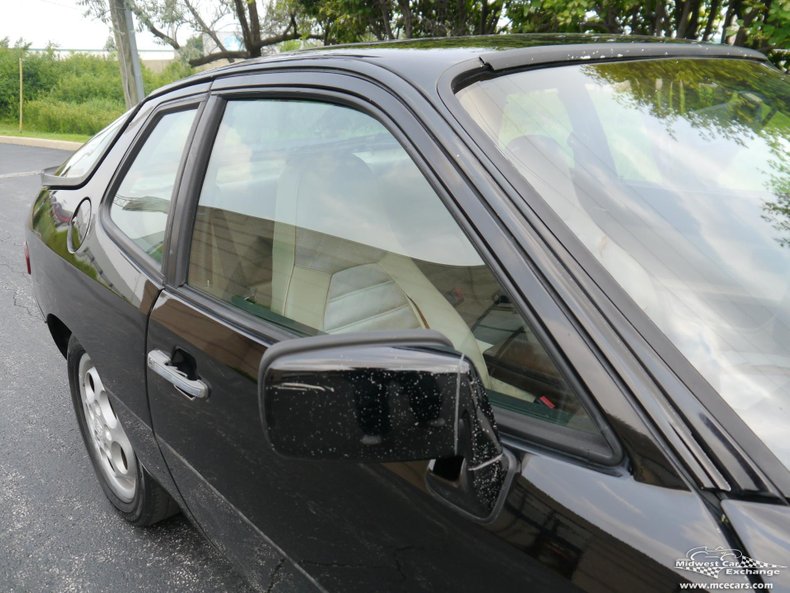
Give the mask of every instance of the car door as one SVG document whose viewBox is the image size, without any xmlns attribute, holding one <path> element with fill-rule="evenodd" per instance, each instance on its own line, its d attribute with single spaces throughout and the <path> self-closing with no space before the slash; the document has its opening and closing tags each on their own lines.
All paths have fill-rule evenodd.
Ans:
<svg viewBox="0 0 790 593">
<path fill-rule="evenodd" d="M 295 72 L 260 75 L 217 82 L 179 199 L 192 204 L 177 228 L 179 251 L 148 322 L 148 357 L 180 370 L 166 378 L 148 370 L 148 395 L 158 443 L 188 508 L 206 533 L 256 582 L 265 587 L 286 583 L 300 590 L 365 591 L 668 591 L 684 580 L 673 563 L 695 545 L 726 544 L 728 535 L 637 413 L 472 188 L 404 105 L 380 86 L 343 74 Z M 457 467 L 442 460 L 379 464 L 282 458 L 271 449 L 261 426 L 257 379 L 262 354 L 274 343 L 306 336 L 410 328 L 439 330 L 476 366 L 498 419 L 502 440 L 518 461 L 517 473 L 495 515 L 483 518 L 460 512 L 429 484 L 457 479 Z M 375 426 L 343 426 L 364 444 L 380 437 Z"/>
<path fill-rule="evenodd" d="M 53 258 L 46 268 L 50 277 L 48 285 L 59 287 L 60 295 L 42 294 L 52 324 L 62 323 L 88 352 L 100 374 L 135 451 L 150 473 L 175 495 L 175 488 L 153 436 L 145 389 L 144 356 L 148 315 L 164 282 L 158 253 L 148 253 L 140 240 L 141 220 L 145 219 L 149 235 L 162 237 L 169 220 L 168 205 L 175 190 L 178 174 L 205 86 L 182 89 L 170 102 L 152 101 L 142 106 L 128 121 L 117 124 L 122 129 L 106 154 L 93 154 L 97 147 L 90 144 L 67 165 L 72 173 L 86 176 L 85 168 L 93 168 L 85 185 L 71 184 L 51 191 L 52 226 L 42 223 L 45 241 L 57 246 L 58 235 L 67 236 L 66 244 L 55 253 L 44 252 L 41 256 Z M 145 208 L 123 208 L 130 193 L 141 189 L 140 180 L 151 177 L 154 160 L 162 178 L 156 189 L 149 187 L 148 194 L 157 196 L 159 206 L 153 219 Z M 65 356 L 67 341 L 59 344 Z M 112 466 L 122 473 L 129 469 L 125 467 Z M 40 210 L 33 215 L 40 217 L 48 215 Z M 66 298 L 62 295 L 79 295 L 79 298 Z"/>
</svg>

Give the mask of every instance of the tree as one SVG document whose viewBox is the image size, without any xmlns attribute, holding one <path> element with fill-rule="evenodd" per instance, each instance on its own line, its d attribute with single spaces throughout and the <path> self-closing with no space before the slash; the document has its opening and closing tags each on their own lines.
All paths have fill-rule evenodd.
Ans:
<svg viewBox="0 0 790 593">
<path fill-rule="evenodd" d="M 190 53 L 185 57 L 192 67 L 223 59 L 234 60 L 261 56 L 264 49 L 289 40 L 311 37 L 310 31 L 299 28 L 302 20 L 298 11 L 302 7 L 287 0 L 269 2 L 263 14 L 259 11 L 259 3 L 254 0 L 125 0 L 135 17 L 139 28 L 147 30 L 163 44 L 171 47 L 179 53 Z M 110 21 L 107 0 L 80 0 L 81 4 L 87 8 L 88 14 L 105 22 Z M 218 26 L 224 22 L 231 22 L 238 27 L 240 47 L 227 47 L 219 32 Z M 201 45 L 204 36 L 213 42 L 214 49 L 210 53 L 194 56 L 194 47 Z M 185 39 L 184 30 L 188 32 L 189 38 Z M 191 52 L 183 51 L 192 48 Z"/>
<path fill-rule="evenodd" d="M 597 32 L 605 34 L 633 34 L 681 38 L 703 41 L 718 41 L 754 48 L 770 54 L 780 63 L 787 60 L 787 49 L 790 44 L 790 0 L 508 0 L 505 13 L 510 21 L 510 30 L 520 32 Z"/>
<path fill-rule="evenodd" d="M 306 15 L 313 18 L 324 44 L 344 43 L 363 40 L 386 40 L 423 37 L 437 37 L 491 34 L 500 32 L 499 22 L 503 14 L 504 0 L 436 0 L 372 0 L 366 3 L 355 0 L 300 0 L 300 4 Z"/>
<path fill-rule="evenodd" d="M 182 53 L 191 42 L 191 55 L 184 57 L 193 65 L 206 64 L 215 60 L 257 57 L 286 41 L 313 39 L 326 44 L 425 37 L 438 37 L 509 32 L 567 32 L 613 34 L 635 34 L 723 42 L 751 47 L 769 53 L 777 63 L 786 67 L 790 42 L 790 0 L 126 0 L 136 17 L 140 27 L 149 31 L 163 43 Z M 226 47 L 217 28 L 228 22 L 238 33 L 239 47 Z M 106 19 L 106 0 L 80 0 L 94 16 Z M 185 28 L 209 42 L 212 50 L 196 56 L 194 36 L 183 41 Z"/>
</svg>

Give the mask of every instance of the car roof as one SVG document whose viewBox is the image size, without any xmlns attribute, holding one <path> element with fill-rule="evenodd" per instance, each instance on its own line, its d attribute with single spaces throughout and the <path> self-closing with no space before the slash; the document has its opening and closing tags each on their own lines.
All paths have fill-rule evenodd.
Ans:
<svg viewBox="0 0 790 593">
<path fill-rule="evenodd" d="M 764 55 L 754 50 L 733 46 L 674 39 L 630 35 L 568 34 L 509 34 L 497 35 L 411 39 L 320 47 L 250 59 L 208 70 L 157 90 L 150 97 L 158 96 L 173 89 L 228 76 L 268 69 L 274 66 L 310 64 L 327 60 L 346 62 L 350 70 L 355 62 L 366 62 L 390 70 L 423 90 L 435 90 L 437 81 L 445 71 L 461 64 L 497 71 L 516 67 L 549 65 L 585 61 L 671 57 L 718 57 L 743 58 L 762 61 L 768 60 Z"/>
</svg>

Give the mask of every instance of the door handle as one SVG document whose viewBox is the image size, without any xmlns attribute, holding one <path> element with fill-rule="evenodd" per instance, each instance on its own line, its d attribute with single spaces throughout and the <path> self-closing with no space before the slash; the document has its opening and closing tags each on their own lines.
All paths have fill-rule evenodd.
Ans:
<svg viewBox="0 0 790 593">
<path fill-rule="evenodd" d="M 150 369 L 173 385 L 184 395 L 190 399 L 206 399 L 208 395 L 209 391 L 208 385 L 202 381 L 197 379 L 189 379 L 187 375 L 173 364 L 169 356 L 164 352 L 160 350 L 153 350 L 148 353 L 147 360 L 148 369 Z"/>
</svg>

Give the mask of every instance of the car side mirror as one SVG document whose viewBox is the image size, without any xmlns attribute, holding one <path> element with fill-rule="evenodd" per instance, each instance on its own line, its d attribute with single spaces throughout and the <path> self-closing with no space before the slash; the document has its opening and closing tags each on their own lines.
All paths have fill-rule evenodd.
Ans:
<svg viewBox="0 0 790 593">
<path fill-rule="evenodd" d="M 429 330 L 398 331 L 316 336 L 285 341 L 268 348 L 259 367 L 259 405 L 263 430 L 273 449 L 284 456 L 307 459 L 343 459 L 358 462 L 381 462 L 433 460 L 426 480 L 429 491 L 474 519 L 484 520 L 497 511 L 506 484 L 512 476 L 515 462 L 499 441 L 493 415 L 473 363 L 452 349 L 451 343 L 440 333 Z"/>
</svg>

